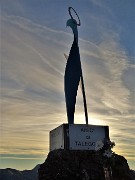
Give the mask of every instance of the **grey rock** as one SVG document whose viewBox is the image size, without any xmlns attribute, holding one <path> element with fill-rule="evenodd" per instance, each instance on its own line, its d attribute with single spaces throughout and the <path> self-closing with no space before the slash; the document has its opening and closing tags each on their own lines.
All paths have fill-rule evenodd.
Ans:
<svg viewBox="0 0 135 180">
<path fill-rule="evenodd" d="M 105 180 L 105 170 L 104 172 L 105 166 L 110 174 L 110 180 L 134 180 L 133 173 L 130 169 L 128 165 L 127 160 L 122 156 L 116 154 L 115 153 L 111 159 L 104 157 L 103 156 L 101 152 L 90 151 L 68 150 L 54 150 L 49 153 L 47 158 L 44 163 L 40 165 L 40 167 L 38 171 L 38 174 L 39 180 Z"/>
</svg>

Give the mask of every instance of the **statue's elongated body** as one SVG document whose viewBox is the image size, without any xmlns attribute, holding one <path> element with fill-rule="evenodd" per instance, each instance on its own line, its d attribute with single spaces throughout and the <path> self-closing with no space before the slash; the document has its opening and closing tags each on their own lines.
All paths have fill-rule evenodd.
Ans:
<svg viewBox="0 0 135 180">
<path fill-rule="evenodd" d="M 82 72 L 81 66 L 79 49 L 78 44 L 78 34 L 77 25 L 80 26 L 80 20 L 75 10 L 71 7 L 69 7 L 69 13 L 71 17 L 72 18 L 67 21 L 67 26 L 71 27 L 72 30 L 74 35 L 74 39 L 67 62 L 65 73 L 65 93 L 66 103 L 68 122 L 70 124 L 74 124 L 74 118 L 76 99 L 78 87 L 80 81 L 81 79 L 82 91 L 84 106 L 85 116 L 86 120 L 86 124 L 88 124 L 88 117 L 86 100 L 84 84 Z M 73 19 L 73 18 L 70 11 L 71 9 L 74 11 L 78 18 L 79 22 L 78 25 L 75 19 Z"/>
<path fill-rule="evenodd" d="M 65 92 L 66 104 L 68 120 L 68 123 L 73 124 L 74 122 L 74 116 L 76 100 L 77 92 L 80 79 L 82 73 L 81 66 L 79 50 L 78 43 L 78 37 L 77 24 L 75 20 L 73 19 L 71 19 L 67 21 L 67 26 L 70 26 L 72 28 L 74 36 L 74 39 L 70 52 L 67 62 L 65 73 Z"/>
</svg>

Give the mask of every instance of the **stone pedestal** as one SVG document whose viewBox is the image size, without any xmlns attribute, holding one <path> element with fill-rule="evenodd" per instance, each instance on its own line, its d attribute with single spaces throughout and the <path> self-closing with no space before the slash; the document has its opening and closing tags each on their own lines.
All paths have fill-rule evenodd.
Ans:
<svg viewBox="0 0 135 180">
<path fill-rule="evenodd" d="M 105 164 L 106 159 L 103 157 L 101 153 L 92 151 L 71 150 L 54 150 L 49 153 L 47 158 L 45 162 L 41 164 L 38 172 L 39 178 L 39 180 L 106 180 L 105 178 L 110 172 L 109 173 L 110 168 L 107 168 L 106 163 Z M 112 160 L 110 160 L 109 165 L 111 168 L 112 177 L 107 180 L 133 180 L 131 177 L 131 173 L 129 167 L 125 158 L 121 156 L 115 154 Z"/>
<path fill-rule="evenodd" d="M 75 150 L 95 150 L 95 146 L 97 141 L 102 141 L 106 138 L 107 139 L 109 139 L 109 127 L 107 126 L 92 125 L 78 124 L 62 124 L 62 125 L 50 131 L 50 151 L 58 149 Z"/>
</svg>

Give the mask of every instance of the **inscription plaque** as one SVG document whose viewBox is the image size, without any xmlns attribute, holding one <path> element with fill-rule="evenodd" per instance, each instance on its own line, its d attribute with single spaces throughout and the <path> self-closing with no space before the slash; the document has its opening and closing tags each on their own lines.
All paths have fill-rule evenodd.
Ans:
<svg viewBox="0 0 135 180">
<path fill-rule="evenodd" d="M 51 131 L 50 132 L 50 151 L 57 149 L 61 149 L 78 150 L 95 150 L 95 146 L 96 142 L 104 139 L 105 138 L 109 139 L 109 127 L 107 126 L 90 125 L 80 124 L 62 124 L 62 125 Z"/>
</svg>

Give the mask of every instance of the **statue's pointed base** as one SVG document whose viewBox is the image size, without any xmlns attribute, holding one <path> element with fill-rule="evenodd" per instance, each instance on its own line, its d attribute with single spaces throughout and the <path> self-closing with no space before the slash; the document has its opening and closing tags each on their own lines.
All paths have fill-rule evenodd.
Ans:
<svg viewBox="0 0 135 180">
<path fill-rule="evenodd" d="M 41 164 L 38 172 L 39 178 L 39 180 L 92 180 L 107 180 L 105 179 L 112 180 L 134 180 L 131 176 L 131 171 L 128 166 L 127 161 L 123 156 L 120 156 L 116 154 L 114 154 L 113 158 L 107 160 L 101 153 L 92 151 L 71 150 L 54 150 L 49 153 L 47 158 L 45 162 Z"/>
</svg>

